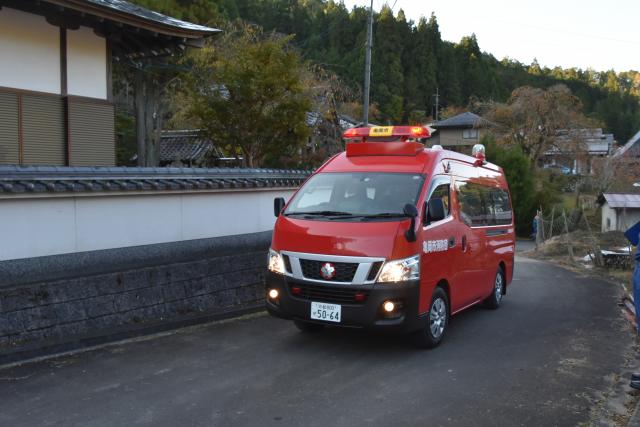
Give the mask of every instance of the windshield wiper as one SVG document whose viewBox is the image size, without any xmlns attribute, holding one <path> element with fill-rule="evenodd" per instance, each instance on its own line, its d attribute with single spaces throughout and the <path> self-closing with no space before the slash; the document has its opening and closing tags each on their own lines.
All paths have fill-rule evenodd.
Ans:
<svg viewBox="0 0 640 427">
<path fill-rule="evenodd" d="M 284 214 L 286 215 L 301 215 L 324 216 L 353 216 L 354 214 L 348 212 L 336 211 L 324 210 L 326 211 L 319 211 L 297 212 L 288 212 Z"/>
<path fill-rule="evenodd" d="M 406 216 L 402 213 L 398 212 L 387 212 L 383 213 L 374 214 L 360 215 L 365 218 L 389 218 L 402 217 Z"/>
</svg>

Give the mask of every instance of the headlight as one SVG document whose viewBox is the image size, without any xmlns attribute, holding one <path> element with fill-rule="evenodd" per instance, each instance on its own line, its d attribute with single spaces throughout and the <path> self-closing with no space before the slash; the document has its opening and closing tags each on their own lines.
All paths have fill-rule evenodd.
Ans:
<svg viewBox="0 0 640 427">
<path fill-rule="evenodd" d="M 269 249 L 268 264 L 268 269 L 273 272 L 281 274 L 284 274 L 285 270 L 284 263 L 282 256 L 278 252 L 273 250 L 274 249 Z"/>
<path fill-rule="evenodd" d="M 420 277 L 420 255 L 416 255 L 405 259 L 389 261 L 387 261 L 383 266 L 378 279 L 379 282 L 396 282 L 419 279 Z"/>
</svg>

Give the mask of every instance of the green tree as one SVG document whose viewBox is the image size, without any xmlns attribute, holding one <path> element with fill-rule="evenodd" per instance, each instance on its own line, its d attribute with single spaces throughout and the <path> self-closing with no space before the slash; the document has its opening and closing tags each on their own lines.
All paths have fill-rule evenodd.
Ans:
<svg viewBox="0 0 640 427">
<path fill-rule="evenodd" d="M 405 41 L 398 30 L 399 26 L 390 7 L 386 5 L 382 9 L 377 19 L 374 31 L 374 48 L 372 54 L 372 96 L 379 104 L 383 117 L 377 117 L 378 121 L 386 119 L 394 123 L 400 123 L 403 115 L 404 75 L 402 61 L 402 52 Z"/>
<path fill-rule="evenodd" d="M 411 66 L 407 67 L 409 71 L 417 80 L 417 89 L 413 92 L 415 108 L 423 108 L 428 116 L 435 116 L 435 112 L 432 107 L 433 103 L 433 96 L 438 88 L 438 80 L 437 76 L 438 64 L 438 52 L 441 41 L 439 29 L 435 15 L 432 14 L 428 21 L 424 17 L 421 18 L 413 35 L 415 40 L 414 48 L 409 59 L 407 61 Z M 407 96 L 411 96 L 411 88 L 407 88 Z"/>
<path fill-rule="evenodd" d="M 204 48 L 193 53 L 188 59 L 191 70 L 186 76 L 186 115 L 194 119 L 197 124 L 212 140 L 241 152 L 248 167 L 256 167 L 262 165 L 266 155 L 271 157 L 293 155 L 305 142 L 309 135 L 309 130 L 306 124 L 306 114 L 312 107 L 311 95 L 304 83 L 308 72 L 307 65 L 302 61 L 298 52 L 290 46 L 291 37 L 283 37 L 272 34 L 265 34 L 260 28 L 253 26 L 242 26 L 236 29 L 229 27 L 222 37 L 216 39 Z"/>
<path fill-rule="evenodd" d="M 640 128 L 640 73 L 633 71 L 624 72 L 553 68 L 544 67 L 534 60 L 530 65 L 507 58 L 499 60 L 484 51 L 473 33 L 456 44 L 442 40 L 435 14 L 414 24 L 406 19 L 400 10 L 395 16 L 388 6 L 375 13 L 371 103 L 379 107 L 375 120 L 396 123 L 425 118 L 433 111 L 433 94 L 438 88 L 442 107 L 466 107 L 470 100 L 507 102 L 515 89 L 525 86 L 545 90 L 560 83 L 568 87 L 582 105 L 584 115 L 601 121 L 606 131 L 613 132 L 619 142 L 624 142 Z M 368 12 L 366 7 L 355 7 L 349 12 L 341 1 L 333 0 L 130 0 L 136 3 L 189 21 L 216 26 L 237 18 L 262 26 L 266 30 L 294 36 L 292 43 L 298 47 L 304 58 L 335 73 L 356 91 L 362 89 L 363 79 L 365 37 Z"/>
</svg>

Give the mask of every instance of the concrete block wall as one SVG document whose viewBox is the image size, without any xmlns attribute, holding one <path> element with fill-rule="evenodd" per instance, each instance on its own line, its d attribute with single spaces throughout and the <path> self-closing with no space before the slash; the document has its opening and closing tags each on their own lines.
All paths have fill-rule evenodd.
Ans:
<svg viewBox="0 0 640 427">
<path fill-rule="evenodd" d="M 261 307 L 264 293 L 264 275 L 271 232 L 250 235 L 208 239 L 143 247 L 115 249 L 86 254 L 83 261 L 78 260 L 83 254 L 47 257 L 48 260 L 37 260 L 39 266 L 48 265 L 52 267 L 38 271 L 50 271 L 52 276 L 20 275 L 35 260 L 20 260 L 0 268 L 0 277 L 13 278 L 14 286 L 0 285 L 0 359 L 19 359 L 42 349 L 73 343 L 79 343 L 84 339 L 110 336 L 117 332 L 130 332 L 143 327 L 174 324 L 181 321 L 205 318 L 232 311 Z M 130 260 L 125 269 L 118 260 L 123 258 Z"/>
</svg>

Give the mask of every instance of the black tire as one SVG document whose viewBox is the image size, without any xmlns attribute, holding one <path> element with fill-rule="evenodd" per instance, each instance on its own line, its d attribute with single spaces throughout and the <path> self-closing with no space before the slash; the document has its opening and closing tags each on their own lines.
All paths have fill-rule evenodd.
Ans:
<svg viewBox="0 0 640 427">
<path fill-rule="evenodd" d="M 320 332 L 324 329 L 324 325 L 314 323 L 306 322 L 299 320 L 294 320 L 295 325 L 301 332 L 306 333 L 316 333 Z"/>
<path fill-rule="evenodd" d="M 504 294 L 504 288 L 506 284 L 505 275 L 502 267 L 499 267 L 496 273 L 494 280 L 494 286 L 492 292 L 484 301 L 484 303 L 487 308 L 495 310 L 495 309 L 499 308 Z"/>
<path fill-rule="evenodd" d="M 413 343 L 419 348 L 428 349 L 438 346 L 443 339 L 446 333 L 449 321 L 450 310 L 448 297 L 445 291 L 440 287 L 436 287 L 433 293 L 427 316 L 425 327 L 421 330 L 415 332 L 412 336 Z"/>
</svg>

